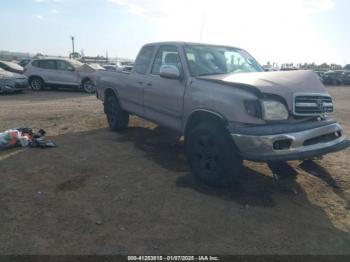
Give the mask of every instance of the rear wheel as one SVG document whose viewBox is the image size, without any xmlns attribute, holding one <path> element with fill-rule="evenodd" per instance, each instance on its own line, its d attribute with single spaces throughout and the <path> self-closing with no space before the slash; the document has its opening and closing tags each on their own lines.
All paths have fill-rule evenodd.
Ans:
<svg viewBox="0 0 350 262">
<path fill-rule="evenodd" d="M 242 160 L 237 151 L 235 146 L 228 133 L 221 124 L 213 123 L 200 123 L 190 131 L 186 140 L 186 153 L 193 173 L 201 180 L 208 184 L 216 186 L 226 186 L 233 183 L 241 172 L 242 168 Z"/>
<path fill-rule="evenodd" d="M 95 93 L 96 90 L 95 85 L 96 84 L 92 83 L 94 82 L 88 79 L 87 79 L 83 81 L 82 86 L 82 87 L 84 91 L 85 92 L 89 94 L 91 94 Z"/>
<path fill-rule="evenodd" d="M 129 121 L 129 113 L 123 110 L 120 106 L 117 98 L 113 95 L 107 97 L 105 104 L 105 110 L 110 128 L 114 131 L 120 131 L 126 129 L 128 125 Z"/>
<path fill-rule="evenodd" d="M 38 77 L 32 77 L 30 80 L 30 85 L 32 90 L 35 91 L 39 91 L 43 89 L 44 87 L 44 83 L 42 79 Z"/>
</svg>

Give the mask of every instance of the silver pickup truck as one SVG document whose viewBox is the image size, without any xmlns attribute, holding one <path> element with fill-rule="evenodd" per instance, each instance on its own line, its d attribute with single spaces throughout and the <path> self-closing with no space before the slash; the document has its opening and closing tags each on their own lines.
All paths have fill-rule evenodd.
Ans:
<svg viewBox="0 0 350 262">
<path fill-rule="evenodd" d="M 240 172 L 243 159 L 262 162 L 270 162 L 311 159 L 349 147 L 349 141 L 344 137 L 341 126 L 329 116 L 333 111 L 333 100 L 314 72 L 309 71 L 265 72 L 255 59 L 243 49 L 224 46 L 177 42 L 164 42 L 145 45 L 139 53 L 131 73 L 100 71 L 97 77 L 97 97 L 102 100 L 110 128 L 115 131 L 124 130 L 128 125 L 130 113 L 172 129 L 184 137 L 186 154 L 193 173 L 208 183 L 220 185 L 234 179 Z"/>
</svg>

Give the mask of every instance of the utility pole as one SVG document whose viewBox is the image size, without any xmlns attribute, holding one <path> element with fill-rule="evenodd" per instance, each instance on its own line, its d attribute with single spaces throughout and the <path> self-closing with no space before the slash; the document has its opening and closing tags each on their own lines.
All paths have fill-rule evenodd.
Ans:
<svg viewBox="0 0 350 262">
<path fill-rule="evenodd" d="M 74 59 L 75 48 L 74 45 L 74 38 L 75 40 L 74 36 L 71 36 L 72 44 L 72 52 L 73 50 L 72 55 Z"/>
</svg>

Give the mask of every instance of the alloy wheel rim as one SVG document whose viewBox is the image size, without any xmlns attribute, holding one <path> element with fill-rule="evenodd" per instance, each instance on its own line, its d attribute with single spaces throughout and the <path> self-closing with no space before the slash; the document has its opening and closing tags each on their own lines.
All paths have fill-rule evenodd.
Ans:
<svg viewBox="0 0 350 262">
<path fill-rule="evenodd" d="M 32 88 L 35 90 L 40 90 L 41 88 L 41 81 L 36 79 L 35 78 L 32 82 Z"/>
<path fill-rule="evenodd" d="M 86 81 L 84 84 L 84 90 L 89 93 L 93 92 L 95 90 L 95 86 L 93 85 L 91 81 Z"/>
</svg>

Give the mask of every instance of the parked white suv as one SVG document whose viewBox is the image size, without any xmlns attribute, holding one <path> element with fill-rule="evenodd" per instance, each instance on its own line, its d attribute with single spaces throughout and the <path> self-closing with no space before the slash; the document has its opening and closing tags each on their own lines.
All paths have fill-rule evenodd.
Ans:
<svg viewBox="0 0 350 262">
<path fill-rule="evenodd" d="M 49 86 L 54 88 L 65 87 L 69 87 L 78 88 L 83 90 L 87 93 L 95 93 L 95 86 L 94 81 L 97 70 L 90 66 L 79 62 L 74 60 L 61 58 L 43 58 L 41 59 L 35 59 L 30 62 L 25 68 L 25 74 L 28 78 L 32 90 L 37 91 L 42 90 L 45 86 Z"/>
</svg>

